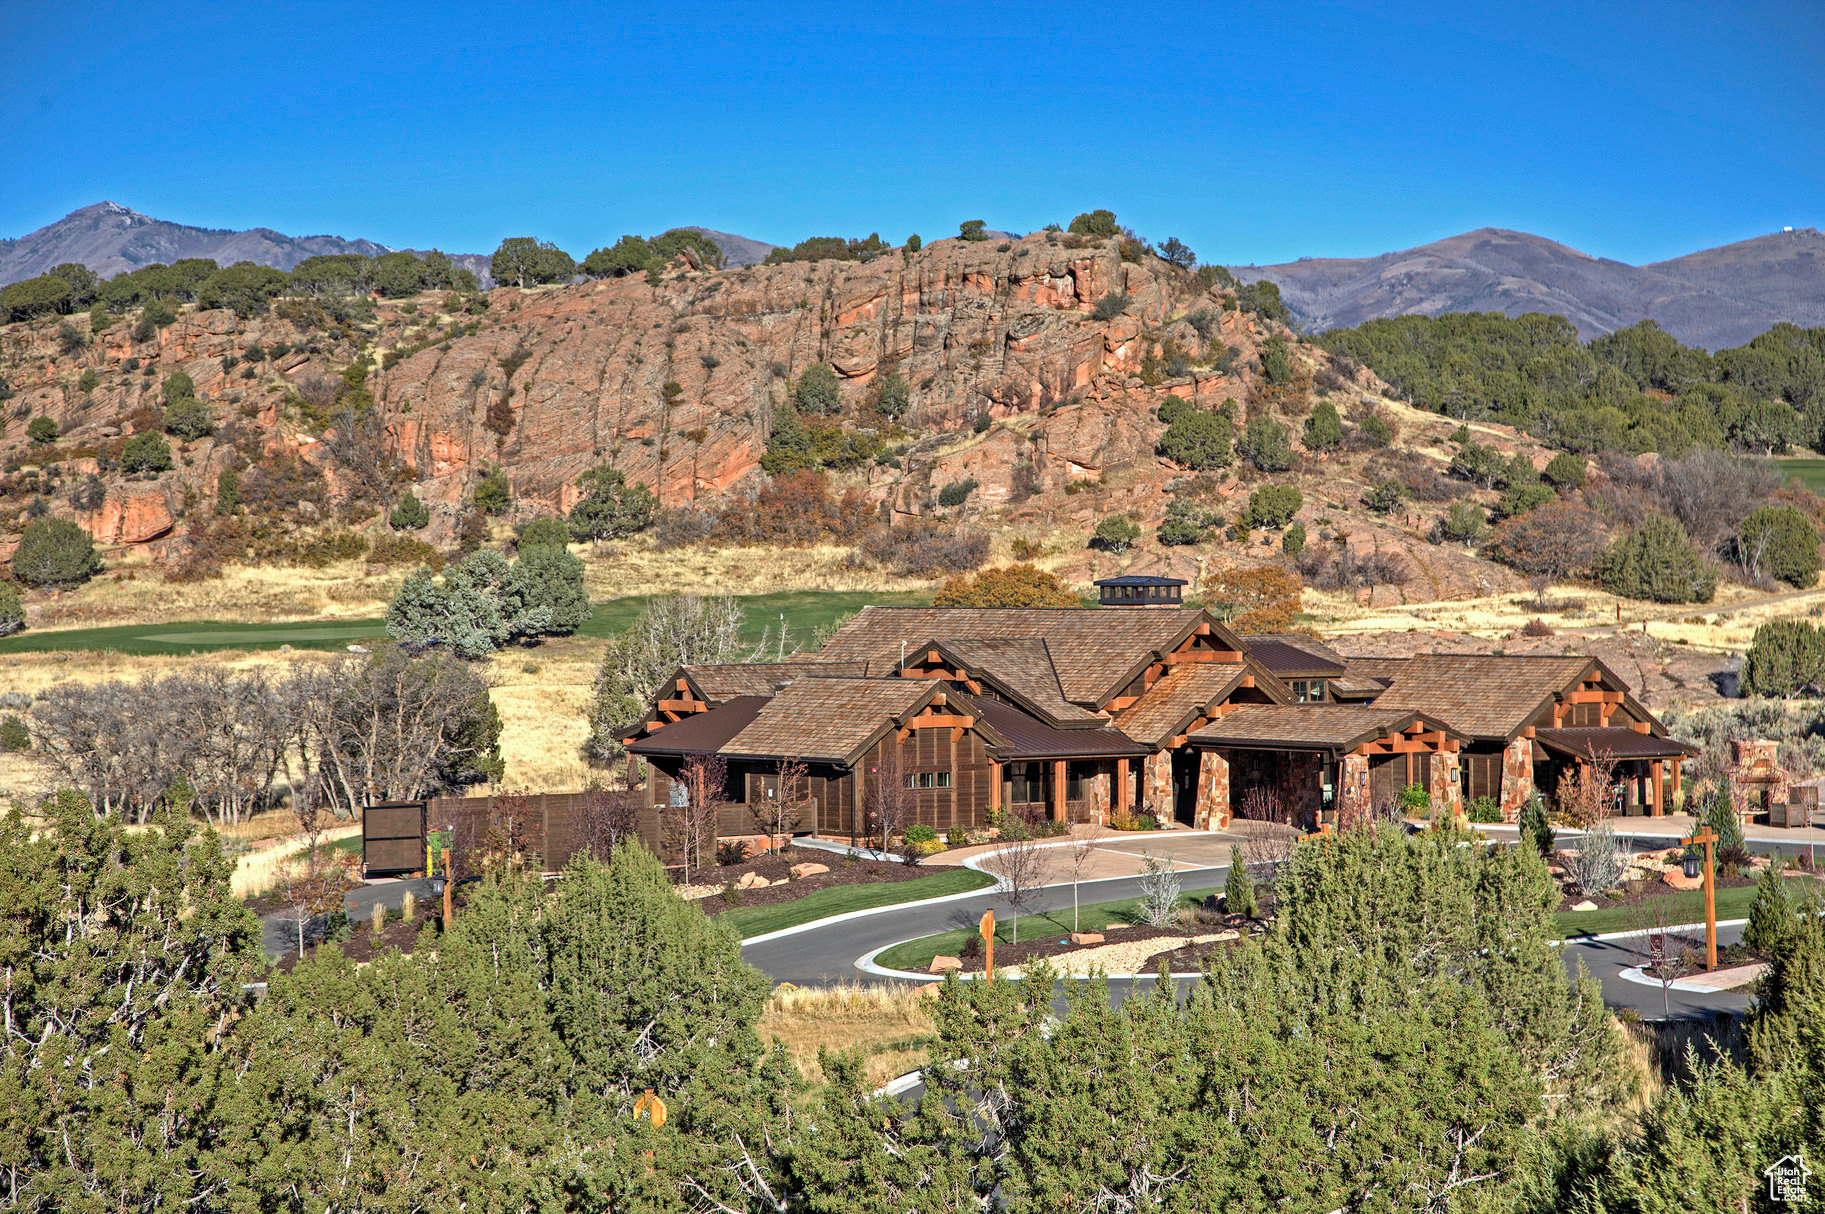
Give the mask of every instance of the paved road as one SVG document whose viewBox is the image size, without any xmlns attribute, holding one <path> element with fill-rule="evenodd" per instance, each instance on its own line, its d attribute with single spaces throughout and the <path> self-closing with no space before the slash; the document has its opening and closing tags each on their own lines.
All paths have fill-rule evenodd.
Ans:
<svg viewBox="0 0 1825 1214">
<path fill-rule="evenodd" d="M 891 944 L 944 931 L 973 928 L 984 910 L 995 909 L 999 921 L 1012 913 L 1004 897 L 993 889 L 946 901 L 895 907 L 744 946 L 743 956 L 775 981 L 804 986 L 877 978 L 857 971 L 857 960 Z M 1746 1011 L 1751 1001 L 1741 994 L 1670 991 L 1623 979 L 1620 970 L 1643 963 L 1639 938 L 1571 941 L 1565 947 L 1564 958 L 1569 973 L 1580 964 L 1600 983 L 1606 1003 L 1615 1008 L 1632 1008 L 1645 1018 L 1710 1018 L 1717 1013 Z M 1128 877 L 1084 883 L 1079 894 L 1085 904 L 1138 896 L 1139 878 Z M 1222 886 L 1227 874 L 1227 865 L 1181 870 L 1187 890 Z M 1068 912 L 1073 900 L 1070 885 L 1048 887 L 1027 911 L 1051 910 Z M 1124 998 L 1132 988 L 1150 990 L 1155 979 L 1111 982 L 1112 999 Z M 1719 928 L 1720 947 L 1741 939 L 1741 926 Z M 1768 851 L 1779 845 L 1765 842 L 1755 850 Z M 1702 929 L 1695 935 L 1702 947 Z"/>
<path fill-rule="evenodd" d="M 362 885 L 349 892 L 345 900 L 345 909 L 352 926 L 359 926 L 370 918 L 375 904 L 397 910 L 409 890 L 421 904 L 432 898 L 429 879 L 388 881 Z M 264 947 L 268 955 L 275 960 L 298 949 L 297 924 L 280 913 L 261 917 Z M 326 926 L 320 919 L 307 926 L 306 939 L 312 942 L 321 940 Z"/>
</svg>

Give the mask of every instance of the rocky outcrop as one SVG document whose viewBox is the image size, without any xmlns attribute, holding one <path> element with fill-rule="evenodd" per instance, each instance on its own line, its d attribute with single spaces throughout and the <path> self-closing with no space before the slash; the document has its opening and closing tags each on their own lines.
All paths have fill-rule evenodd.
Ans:
<svg viewBox="0 0 1825 1214">
<path fill-rule="evenodd" d="M 78 520 L 99 544 L 135 544 L 146 543 L 169 534 L 177 521 L 163 486 L 146 485 L 113 490 L 98 510 L 79 515 Z"/>
</svg>

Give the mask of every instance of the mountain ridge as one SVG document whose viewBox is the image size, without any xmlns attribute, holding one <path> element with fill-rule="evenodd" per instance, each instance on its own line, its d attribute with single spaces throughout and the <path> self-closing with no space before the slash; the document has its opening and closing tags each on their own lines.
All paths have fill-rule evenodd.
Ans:
<svg viewBox="0 0 1825 1214">
<path fill-rule="evenodd" d="M 225 266 L 244 260 L 288 271 L 308 257 L 351 253 L 371 257 L 397 250 L 375 241 L 324 234 L 291 236 L 265 226 L 241 230 L 195 226 L 157 219 L 107 199 L 78 209 L 21 237 L 0 239 L 0 286 L 41 275 L 56 265 L 77 261 L 106 278 L 153 263 L 196 257 L 212 259 Z M 723 250 L 730 266 L 752 265 L 764 259 L 774 246 L 742 236 L 695 226 L 688 229 L 707 236 Z M 452 262 L 475 273 L 483 286 L 492 286 L 489 253 L 451 253 Z M 410 248 L 399 251 L 421 254 L 427 250 Z"/>
<path fill-rule="evenodd" d="M 1511 316 L 1537 311 L 1566 315 L 1587 338 L 1652 318 L 1680 341 L 1712 350 L 1741 344 L 1782 321 L 1808 326 L 1825 324 L 1825 234 L 1814 228 L 1789 229 L 1641 266 L 1592 255 L 1547 238 L 1508 229 L 1484 227 L 1411 248 L 1364 258 L 1303 258 L 1286 264 L 1229 266 L 1239 278 L 1273 280 L 1296 320 L 1307 330 L 1353 327 L 1375 317 L 1467 311 L 1499 311 Z"/>
</svg>

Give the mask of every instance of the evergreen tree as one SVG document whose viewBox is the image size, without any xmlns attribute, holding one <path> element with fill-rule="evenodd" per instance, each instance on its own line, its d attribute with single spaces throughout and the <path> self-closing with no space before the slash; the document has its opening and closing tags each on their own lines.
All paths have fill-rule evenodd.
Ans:
<svg viewBox="0 0 1825 1214">
<path fill-rule="evenodd" d="M 1333 451 L 1341 447 L 1344 438 L 1340 416 L 1335 406 L 1329 400 L 1321 399 L 1314 407 L 1305 424 L 1302 435 L 1302 442 L 1309 451 Z"/>
<path fill-rule="evenodd" d="M 217 516 L 226 516 L 234 514 L 241 507 L 241 496 L 238 475 L 233 468 L 224 468 L 217 476 L 215 500 L 213 510 Z"/>
<path fill-rule="evenodd" d="M 1524 804 L 1519 821 L 1519 831 L 1521 838 L 1533 846 L 1543 858 L 1551 855 L 1554 848 L 1554 833 L 1549 820 L 1544 800 L 1537 792 Z"/>
<path fill-rule="evenodd" d="M 47 515 L 28 522 L 23 530 L 11 561 L 14 577 L 30 586 L 66 586 L 86 582 L 101 566 L 92 538 L 85 529 L 68 519 Z"/>
<path fill-rule="evenodd" d="M 1257 912 L 1256 890 L 1251 876 L 1238 846 L 1232 844 L 1224 895 L 1225 909 L 1230 913 L 1254 918 Z"/>
<path fill-rule="evenodd" d="M 9 1206 L 37 1210 L 186 1208 L 209 1197 L 207 1144 L 216 1131 L 215 1095 L 229 1070 L 223 1066 L 224 1031 L 252 1009 L 242 984 L 260 977 L 265 966 L 258 921 L 229 893 L 234 861 L 224 856 L 214 833 L 198 833 L 184 821 L 183 806 L 161 814 L 153 829 L 129 832 L 117 818 L 97 816 L 85 798 L 66 789 L 43 804 L 43 821 L 29 822 L 17 806 L 0 821 L 0 968 L 5 981 L 6 1039 L 0 1047 L 0 1122 Z"/>
<path fill-rule="evenodd" d="M 563 547 L 533 543 L 523 547 L 513 567 L 513 578 L 528 613 L 545 612 L 549 618 L 539 631 L 546 635 L 570 635 L 590 618 L 591 606 L 584 580 L 584 562 Z"/>
<path fill-rule="evenodd" d="M 1742 689 L 1752 695 L 1789 697 L 1825 683 L 1825 633 L 1807 620 L 1772 620 L 1758 626 L 1747 651 L 1741 672 Z"/>
<path fill-rule="evenodd" d="M 1281 472 L 1291 468 L 1293 459 L 1287 427 L 1263 412 L 1248 418 L 1243 436 L 1237 447 L 1238 452 L 1262 472 Z"/>
<path fill-rule="evenodd" d="M 1717 572 L 1705 562 L 1678 522 L 1656 513 L 1618 541 L 1598 563 L 1597 578 L 1604 588 L 1625 598 L 1666 603 L 1709 602 L 1716 595 Z"/>
<path fill-rule="evenodd" d="M 910 404 L 910 389 L 896 366 L 890 367 L 882 380 L 875 399 L 875 409 L 883 416 L 890 419 L 896 419 L 904 415 Z"/>
<path fill-rule="evenodd" d="M 1753 573 L 1775 578 L 1798 588 L 1808 588 L 1817 581 L 1821 566 L 1819 533 L 1803 513 L 1791 506 L 1763 506 L 1748 515 L 1741 524 L 1736 541 L 1738 555 L 1745 567 Z"/>
<path fill-rule="evenodd" d="M 389 513 L 388 519 L 389 525 L 395 530 L 415 530 L 424 528 L 430 521 L 430 512 L 424 502 L 408 489 Z"/>
<path fill-rule="evenodd" d="M 577 482 L 581 495 L 568 516 L 570 531 L 578 539 L 586 542 L 617 538 L 637 533 L 650 525 L 657 508 L 657 497 L 644 485 L 627 485 L 623 472 L 607 466 L 599 466 L 584 472 Z"/>
<path fill-rule="evenodd" d="M 824 415 L 837 413 L 841 407 L 839 383 L 835 373 L 827 364 L 816 362 L 807 367 L 801 375 L 794 390 L 793 403 L 801 414 Z"/>
<path fill-rule="evenodd" d="M 1232 460 L 1231 450 L 1233 429 L 1228 421 L 1210 412 L 1193 408 L 1188 408 L 1177 413 L 1160 439 L 1158 451 L 1174 462 L 1192 470 L 1206 470 L 1227 466 Z"/>
<path fill-rule="evenodd" d="M 1777 853 L 1759 878 L 1743 939 L 1744 944 L 1753 951 L 1777 956 L 1788 949 L 1799 926 L 1792 897 L 1782 876 L 1781 858 Z"/>
<path fill-rule="evenodd" d="M 529 522 L 518 534 L 517 545 L 522 552 L 529 548 L 543 546 L 565 549 L 571 539 L 570 527 L 560 518 L 542 517 Z"/>
</svg>

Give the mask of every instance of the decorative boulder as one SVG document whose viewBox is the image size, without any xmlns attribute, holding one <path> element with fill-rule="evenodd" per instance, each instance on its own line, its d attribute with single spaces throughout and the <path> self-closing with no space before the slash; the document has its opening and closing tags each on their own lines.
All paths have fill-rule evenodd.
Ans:
<svg viewBox="0 0 1825 1214">
<path fill-rule="evenodd" d="M 736 883 L 739 888 L 748 889 L 756 889 L 768 887 L 771 883 L 768 879 L 754 872 L 743 873 Z"/>
<path fill-rule="evenodd" d="M 959 957 L 953 956 L 939 955 L 934 957 L 928 966 L 928 972 L 935 973 L 941 973 L 949 971 L 962 969 L 962 963 Z"/>
<path fill-rule="evenodd" d="M 1598 905 L 1594 902 L 1587 899 L 1573 905 L 1570 909 L 1572 911 L 1590 911 L 1598 909 Z"/>
<path fill-rule="evenodd" d="M 828 866 L 819 863 L 809 862 L 802 862 L 791 866 L 790 871 L 793 878 L 800 879 L 813 875 L 830 872 Z"/>
<path fill-rule="evenodd" d="M 1099 932 L 1074 932 L 1069 935 L 1070 943 L 1077 945 L 1094 945 L 1104 943 L 1104 935 Z"/>
<path fill-rule="evenodd" d="M 1672 889 L 1684 891 L 1698 889 L 1703 886 L 1704 880 L 1702 873 L 1698 877 L 1686 878 L 1681 868 L 1675 867 L 1664 874 L 1663 879 Z"/>
</svg>

